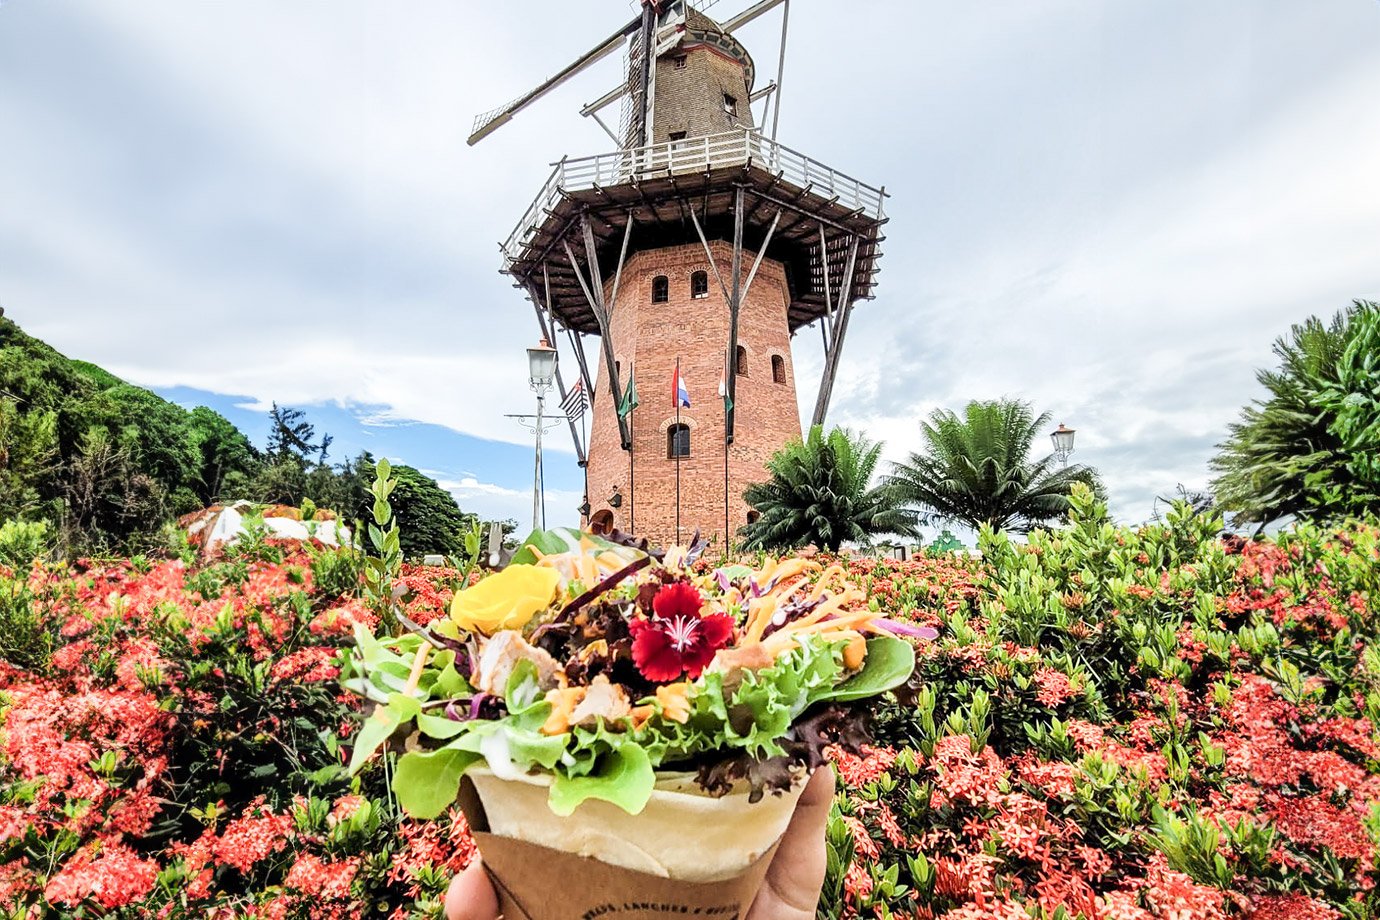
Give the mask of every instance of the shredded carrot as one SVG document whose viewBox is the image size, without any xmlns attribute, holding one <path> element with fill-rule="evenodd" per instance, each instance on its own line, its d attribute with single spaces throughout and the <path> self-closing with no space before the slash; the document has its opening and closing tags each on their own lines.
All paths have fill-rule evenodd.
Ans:
<svg viewBox="0 0 1380 920">
<path fill-rule="evenodd" d="M 868 610 L 849 613 L 831 620 L 819 622 L 782 631 L 795 636 L 804 634 L 821 632 L 848 627 L 852 627 L 857 624 L 861 624 L 878 616 L 876 612 Z"/>
<path fill-rule="evenodd" d="M 843 651 L 843 665 L 850 670 L 857 670 L 861 668 L 865 658 L 867 650 L 866 640 L 860 635 L 855 634 Z"/>
<path fill-rule="evenodd" d="M 417 689 L 431 645 L 424 641 L 419 647 L 413 662 L 409 677 L 404 689 L 404 695 L 411 696 Z"/>
<path fill-rule="evenodd" d="M 840 610 L 843 605 L 854 599 L 848 592 L 831 597 L 805 617 L 786 625 L 783 629 L 792 630 L 811 625 Z"/>
<path fill-rule="evenodd" d="M 843 574 L 842 568 L 837 565 L 830 565 L 821 575 L 815 588 L 810 595 L 809 600 L 814 601 L 819 600 L 827 589 L 830 580 Z"/>
<path fill-rule="evenodd" d="M 778 601 L 775 595 L 769 594 L 755 600 L 750 604 L 749 625 L 747 633 L 744 640 L 745 644 L 759 642 L 776 609 Z"/>
<path fill-rule="evenodd" d="M 778 597 L 779 601 L 784 601 L 792 596 L 803 586 L 808 583 L 808 576 L 802 576 L 788 586 L 779 586 L 770 592 Z"/>
<path fill-rule="evenodd" d="M 769 578 L 765 581 L 759 583 L 759 587 L 764 587 L 773 580 L 780 581 L 797 576 L 803 573 L 810 572 L 818 569 L 818 563 L 809 560 L 796 557 L 782 561 L 774 567 Z"/>
</svg>

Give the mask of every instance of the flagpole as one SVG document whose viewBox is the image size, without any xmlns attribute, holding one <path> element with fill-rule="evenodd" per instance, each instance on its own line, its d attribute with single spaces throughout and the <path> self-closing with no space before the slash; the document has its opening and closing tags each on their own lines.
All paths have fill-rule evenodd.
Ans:
<svg viewBox="0 0 1380 920">
<path fill-rule="evenodd" d="M 679 441 L 681 436 L 680 423 L 680 409 L 681 405 L 680 392 L 681 381 L 680 370 L 680 359 L 678 355 L 676 361 L 675 385 L 673 391 L 673 397 L 676 409 L 676 432 L 674 441 L 676 466 L 675 471 L 675 509 L 676 545 L 680 545 L 681 539 L 681 529 L 680 512 L 681 490 L 680 476 L 681 470 L 681 454 L 679 450 Z"/>
<path fill-rule="evenodd" d="M 730 370 L 730 363 L 728 359 L 728 353 L 726 350 L 725 357 L 722 406 L 724 413 L 724 553 L 726 558 L 731 553 L 731 540 L 729 502 L 729 449 L 728 426 L 729 404 L 728 400 L 729 386 L 728 374 Z"/>
<path fill-rule="evenodd" d="M 588 428 L 588 421 L 585 410 L 581 409 L 581 426 L 582 440 L 585 452 L 585 460 L 583 464 L 584 494 L 583 503 L 585 507 L 589 508 L 589 494 L 588 451 L 589 447 Z M 589 528 L 592 511 L 587 511 L 582 527 Z M 584 398 L 582 394 L 582 406 Z"/>
<path fill-rule="evenodd" d="M 636 403 L 634 400 L 629 407 L 629 509 L 629 534 L 636 534 L 635 523 L 635 435 L 636 431 L 635 422 L 635 413 Z M 635 380 L 635 366 L 630 365 L 630 380 Z"/>
</svg>

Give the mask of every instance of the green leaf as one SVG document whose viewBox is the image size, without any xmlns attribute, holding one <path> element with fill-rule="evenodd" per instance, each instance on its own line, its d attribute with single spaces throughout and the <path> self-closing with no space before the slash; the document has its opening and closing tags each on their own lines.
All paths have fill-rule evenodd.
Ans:
<svg viewBox="0 0 1380 920">
<path fill-rule="evenodd" d="M 465 678 L 459 674 L 452 664 L 448 663 L 440 672 L 432 688 L 433 695 L 445 699 L 452 698 L 468 692 L 471 688 Z"/>
<path fill-rule="evenodd" d="M 839 686 L 812 695 L 812 703 L 826 700 L 844 702 L 874 696 L 901 685 L 911 676 L 915 662 L 914 647 L 907 641 L 896 637 L 877 636 L 867 640 L 867 653 L 862 670 Z"/>
<path fill-rule="evenodd" d="M 532 551 L 533 547 L 544 555 L 558 554 L 568 552 L 579 546 L 578 536 L 572 542 L 567 531 L 560 529 L 553 530 L 534 530 L 524 541 L 511 560 L 512 564 L 535 564 L 539 557 Z"/>
<path fill-rule="evenodd" d="M 447 740 L 463 733 L 473 727 L 471 723 L 453 720 L 446 717 L 422 714 L 417 717 L 417 725 L 421 733 L 429 737 L 441 740 Z"/>
<path fill-rule="evenodd" d="M 413 720 L 421 714 L 421 703 L 416 698 L 400 693 L 396 693 L 389 696 L 388 711 L 396 720 L 400 724 Z"/>
<path fill-rule="evenodd" d="M 374 714 L 365 720 L 357 736 L 349 767 L 351 775 L 355 774 L 363 765 L 384 743 L 397 727 L 399 723 L 395 716 L 391 715 L 387 707 L 382 707 L 375 710 Z"/>
<path fill-rule="evenodd" d="M 410 752 L 400 757 L 395 774 L 393 788 L 399 803 L 410 816 L 423 819 L 435 818 L 445 811 L 456 799 L 460 781 L 465 771 L 482 758 L 480 754 L 449 747 L 426 753 Z"/>
<path fill-rule="evenodd" d="M 549 803 L 553 812 L 561 816 L 570 816 L 579 805 L 590 799 L 608 801 L 630 814 L 639 814 L 647 804 L 655 784 L 655 774 L 647 753 L 639 744 L 629 741 L 602 757 L 597 771 L 588 775 L 572 778 L 556 773 L 550 790 Z"/>
<path fill-rule="evenodd" d="M 574 528 L 556 528 L 548 530 L 534 530 L 523 542 L 511 560 L 513 564 L 535 564 L 538 560 L 537 554 L 531 549 L 539 550 L 543 555 L 559 554 L 574 551 L 580 548 L 582 539 L 602 549 L 612 551 L 630 561 L 643 554 L 639 552 Z"/>
</svg>

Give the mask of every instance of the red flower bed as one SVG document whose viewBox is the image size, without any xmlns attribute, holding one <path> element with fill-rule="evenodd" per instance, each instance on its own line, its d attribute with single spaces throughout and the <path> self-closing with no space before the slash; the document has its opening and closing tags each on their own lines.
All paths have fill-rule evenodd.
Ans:
<svg viewBox="0 0 1380 920">
<path fill-rule="evenodd" d="M 833 559 L 892 618 L 938 629 L 939 639 L 922 644 L 913 685 L 877 713 L 874 745 L 862 757 L 835 752 L 842 796 L 828 832 L 830 865 L 821 917 L 982 918 L 1105 918 L 1109 920 L 1380 918 L 1376 863 L 1380 823 L 1380 648 L 1376 645 L 1374 600 L 1380 590 L 1380 536 L 1372 526 L 1300 530 L 1271 541 L 1216 540 L 1216 522 L 1181 513 L 1141 530 L 1106 528 L 1097 508 L 1086 506 L 1071 528 L 1021 544 L 986 539 L 983 561 L 944 557 L 903 562 Z M 14 916 L 439 917 L 441 893 L 474 849 L 458 813 L 430 823 L 404 819 L 389 796 L 386 757 L 351 779 L 342 768 L 361 715 L 337 684 L 338 650 L 355 628 L 379 623 L 352 590 L 351 560 L 334 551 L 259 543 L 205 565 L 140 559 L 0 573 L 0 619 L 21 602 L 39 626 L 27 660 L 0 664 L 0 909 Z M 422 623 L 443 614 L 460 573 L 409 567 L 399 595 L 407 616 Z M 663 638 L 688 662 L 698 610 L 676 608 L 668 594 Z"/>
</svg>

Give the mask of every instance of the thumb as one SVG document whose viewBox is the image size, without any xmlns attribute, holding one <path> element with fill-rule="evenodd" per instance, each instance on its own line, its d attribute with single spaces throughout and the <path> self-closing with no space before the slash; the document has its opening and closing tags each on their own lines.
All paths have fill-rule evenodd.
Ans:
<svg viewBox="0 0 1380 920">
<path fill-rule="evenodd" d="M 825 764 L 810 778 L 769 868 L 761 891 L 753 904 L 748 920 L 813 920 L 826 874 L 827 860 L 825 832 L 836 785 L 833 767 Z"/>
<path fill-rule="evenodd" d="M 445 915 L 448 920 L 499 920 L 499 906 L 496 893 L 480 861 L 477 857 L 460 873 L 453 879 L 445 898 Z"/>
</svg>

